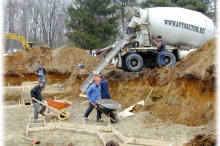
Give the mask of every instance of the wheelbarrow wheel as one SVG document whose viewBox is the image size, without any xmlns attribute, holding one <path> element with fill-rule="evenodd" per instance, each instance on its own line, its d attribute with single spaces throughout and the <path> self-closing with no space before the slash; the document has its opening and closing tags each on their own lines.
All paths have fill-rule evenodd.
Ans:
<svg viewBox="0 0 220 146">
<path fill-rule="evenodd" d="M 59 113 L 58 116 L 59 119 L 62 120 L 66 120 L 67 118 L 67 117 Z M 60 112 L 64 114 L 67 114 L 67 110 L 65 109 L 61 109 Z"/>
</svg>

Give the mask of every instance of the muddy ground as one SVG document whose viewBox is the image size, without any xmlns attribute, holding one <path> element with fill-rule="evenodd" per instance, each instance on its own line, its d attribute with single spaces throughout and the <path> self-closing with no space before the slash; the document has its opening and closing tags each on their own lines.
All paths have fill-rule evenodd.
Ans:
<svg viewBox="0 0 220 146">
<path fill-rule="evenodd" d="M 119 112 L 146 98 L 153 89 L 149 99 L 147 102 L 143 111 L 139 113 L 140 107 L 135 107 L 133 111 L 135 116 L 124 118 L 120 118 L 120 122 L 112 125 L 125 136 L 134 135 L 134 137 L 160 140 L 162 136 L 164 140 L 171 141 L 172 138 L 181 138 L 182 130 L 186 132 L 188 142 L 200 143 L 201 136 L 211 139 L 210 143 L 215 140 L 216 130 L 216 101 L 215 97 L 216 91 L 216 53 L 216 39 L 213 39 L 197 50 L 191 53 L 184 59 L 179 62 L 173 67 L 168 67 L 149 69 L 142 69 L 142 71 L 134 73 L 122 71 L 112 65 L 108 65 L 102 73 L 109 82 L 110 87 L 111 99 L 123 105 L 118 111 Z M 19 86 L 24 82 L 28 82 L 37 81 L 37 77 L 34 73 L 39 63 L 42 63 L 48 73 L 46 76 L 47 82 L 46 89 L 42 94 L 45 99 L 53 99 L 55 95 L 57 99 L 66 98 L 74 103 L 69 108 L 71 115 L 67 122 L 76 123 L 82 123 L 82 116 L 87 107 L 87 104 L 80 104 L 86 100 L 79 97 L 80 92 L 79 87 L 89 74 L 98 64 L 102 58 L 98 57 L 93 57 L 88 53 L 82 49 L 65 46 L 56 49 L 52 49 L 47 47 L 35 47 L 29 51 L 21 51 L 9 55 L 4 58 L 4 100 L 6 105 L 17 104 L 20 97 L 21 88 L 8 88 L 10 87 Z M 19 108 L 5 108 L 4 125 L 5 130 L 4 137 L 5 145 L 29 145 L 28 141 L 21 138 L 26 126 L 26 120 L 32 112 L 32 107 L 21 107 Z M 53 131 L 32 132 L 30 136 L 41 140 L 43 145 L 67 145 L 71 143 L 78 145 L 102 145 L 101 141 L 97 136 L 84 132 L 59 131 L 55 130 Z M 95 112 L 93 111 L 87 124 L 94 124 L 95 120 Z M 59 90 L 54 84 L 62 84 L 65 90 Z M 77 64 L 84 64 L 86 69 L 78 69 Z M 97 124 L 108 125 L 107 118 L 104 123 Z M 192 139 L 197 136 L 197 140 Z M 119 139 L 111 138 L 117 141 Z"/>
</svg>

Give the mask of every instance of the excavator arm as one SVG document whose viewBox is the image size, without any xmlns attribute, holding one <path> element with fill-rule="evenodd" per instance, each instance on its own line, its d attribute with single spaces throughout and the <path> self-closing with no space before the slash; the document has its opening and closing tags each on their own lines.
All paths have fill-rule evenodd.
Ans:
<svg viewBox="0 0 220 146">
<path fill-rule="evenodd" d="M 11 33 L 4 33 L 4 36 L 6 39 L 17 40 L 22 42 L 23 49 L 28 50 L 30 50 L 32 46 L 34 43 L 32 42 L 27 42 L 24 36 Z"/>
</svg>

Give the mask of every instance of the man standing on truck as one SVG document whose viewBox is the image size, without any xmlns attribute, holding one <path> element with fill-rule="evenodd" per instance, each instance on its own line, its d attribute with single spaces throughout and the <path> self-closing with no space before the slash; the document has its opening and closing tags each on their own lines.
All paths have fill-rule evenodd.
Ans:
<svg viewBox="0 0 220 146">
<path fill-rule="evenodd" d="M 166 66 L 166 64 L 164 60 L 164 54 L 166 47 L 166 43 L 162 38 L 162 36 L 158 35 L 157 38 L 157 44 L 158 58 L 158 65 L 159 63 L 158 67 L 165 66 Z"/>
</svg>

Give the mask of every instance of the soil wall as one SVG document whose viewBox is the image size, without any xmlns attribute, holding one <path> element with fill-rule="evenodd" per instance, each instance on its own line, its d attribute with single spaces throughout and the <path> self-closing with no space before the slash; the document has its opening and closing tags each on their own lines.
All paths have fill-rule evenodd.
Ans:
<svg viewBox="0 0 220 146">
<path fill-rule="evenodd" d="M 144 109 L 150 111 L 155 115 L 165 120 L 171 120 L 175 123 L 179 123 L 194 126 L 204 124 L 215 119 L 216 113 L 216 101 L 215 97 L 216 91 L 216 62 L 215 58 L 216 42 L 216 38 L 208 42 L 203 46 L 194 52 L 190 53 L 187 57 L 179 62 L 173 67 L 166 67 L 150 69 L 142 69 L 142 71 L 134 73 L 122 71 L 110 64 L 102 73 L 109 82 L 111 98 L 121 104 L 124 109 L 140 101 L 146 99 L 151 91 L 152 89 L 152 92 L 147 101 Z M 58 97 L 68 97 L 70 100 L 78 97 L 81 92 L 79 88 L 88 75 L 98 64 L 102 58 L 98 57 L 93 57 L 87 52 L 78 48 L 64 46 L 57 49 L 54 49 L 42 47 L 36 47 L 29 51 L 20 51 L 4 57 L 4 86 L 10 86 L 21 85 L 22 82 L 31 81 L 37 81 L 37 75 L 33 72 L 35 72 L 39 63 L 43 64 L 47 71 L 46 80 L 47 78 L 47 85 L 58 84 L 62 84 L 64 88 L 63 92 L 50 93 L 45 90 L 42 96 L 49 97 L 56 95 Z M 18 100 L 20 97 L 20 90 L 4 89 L 4 100 Z M 85 69 L 80 69 L 76 66 L 79 64 L 85 64 Z"/>
</svg>

